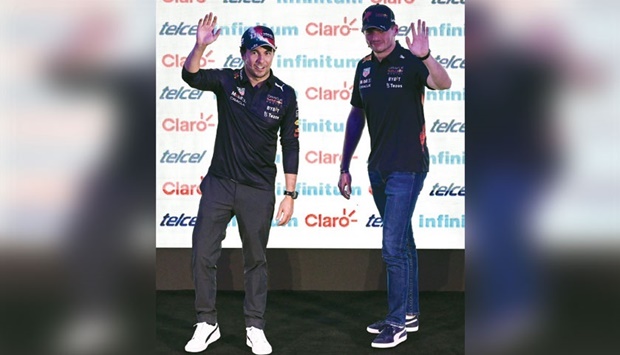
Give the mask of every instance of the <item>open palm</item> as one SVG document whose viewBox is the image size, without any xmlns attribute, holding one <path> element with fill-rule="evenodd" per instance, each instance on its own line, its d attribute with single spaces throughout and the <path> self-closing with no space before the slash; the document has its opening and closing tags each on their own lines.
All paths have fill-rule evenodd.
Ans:
<svg viewBox="0 0 620 355">
<path fill-rule="evenodd" d="M 406 37 L 406 43 L 409 49 L 412 54 L 418 57 L 424 57 L 429 51 L 428 30 L 425 21 L 418 20 L 417 25 L 417 31 L 412 21 L 411 26 L 412 38 Z"/>
<path fill-rule="evenodd" d="M 221 28 L 214 32 L 214 28 L 216 27 L 217 23 L 217 16 L 214 16 L 211 12 L 204 17 L 204 18 L 199 20 L 198 25 L 197 32 L 196 36 L 197 44 L 206 46 L 214 42 L 220 36 Z"/>
</svg>

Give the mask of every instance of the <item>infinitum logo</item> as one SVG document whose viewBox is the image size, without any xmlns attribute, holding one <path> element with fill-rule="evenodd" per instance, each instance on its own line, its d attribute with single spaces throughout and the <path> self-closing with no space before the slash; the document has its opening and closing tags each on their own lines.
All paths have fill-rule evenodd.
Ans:
<svg viewBox="0 0 620 355">
<path fill-rule="evenodd" d="M 459 216 L 451 216 L 447 214 L 441 214 L 436 217 L 428 217 L 420 213 L 418 221 L 419 221 L 418 226 L 420 228 L 465 228 L 465 215 L 463 214 Z"/>
<path fill-rule="evenodd" d="M 235 22 L 227 26 L 223 24 L 218 27 L 221 29 L 220 35 L 227 36 L 241 36 L 248 28 L 260 25 L 271 28 L 276 36 L 299 36 L 299 28 L 296 26 L 273 26 L 266 23 L 260 23 L 248 24 L 241 22 Z M 198 24 L 187 24 L 182 21 L 177 23 L 173 23 L 166 21 L 160 29 L 159 34 L 161 36 L 196 36 Z"/>
<path fill-rule="evenodd" d="M 300 120 L 301 126 L 301 131 L 305 133 L 307 132 L 314 133 L 343 133 L 345 130 L 345 122 L 334 122 L 328 119 L 329 120 L 320 119 L 318 122 L 314 121 L 310 121 L 303 119 Z"/>
<path fill-rule="evenodd" d="M 442 151 L 437 154 L 433 154 L 429 155 L 430 163 L 434 165 L 438 164 L 439 165 L 460 165 L 465 164 L 465 152 L 459 153 L 456 154 L 448 151 Z"/>
<path fill-rule="evenodd" d="M 339 188 L 336 184 L 322 183 L 317 184 L 319 185 L 309 185 L 306 183 L 297 183 L 295 189 L 300 195 L 305 196 L 340 196 Z M 284 184 L 280 183 L 276 183 L 275 189 L 276 195 L 282 195 L 286 189 Z M 359 186 L 351 186 L 351 195 L 356 196 L 360 196 L 362 193 L 362 188 Z"/>
<path fill-rule="evenodd" d="M 450 23 L 442 23 L 438 26 L 427 26 L 429 36 L 436 37 L 464 37 L 464 26 L 455 26 Z M 411 33 L 411 26 L 404 26 L 399 26 L 397 36 L 409 36 Z"/>
<path fill-rule="evenodd" d="M 271 223 L 271 227 L 298 227 L 299 222 L 297 218 L 292 216 L 288 223 L 282 226 L 278 226 L 278 221 L 274 219 Z M 238 227 L 238 222 L 236 216 L 233 216 L 231 220 L 228 224 L 229 225 L 226 226 L 235 228 Z"/>
<path fill-rule="evenodd" d="M 432 101 L 465 101 L 465 89 L 461 90 L 427 90 L 425 93 L 425 100 Z"/>
<path fill-rule="evenodd" d="M 293 57 L 276 56 L 274 63 L 276 67 L 281 68 L 348 68 L 356 68 L 360 58 L 357 57 L 353 58 L 341 58 L 333 57 L 330 55 L 308 56 L 304 54 L 300 54 Z"/>
</svg>

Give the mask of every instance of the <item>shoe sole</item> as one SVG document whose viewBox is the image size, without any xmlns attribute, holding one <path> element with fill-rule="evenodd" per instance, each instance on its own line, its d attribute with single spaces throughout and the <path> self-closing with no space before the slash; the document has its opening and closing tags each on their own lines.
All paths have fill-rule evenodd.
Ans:
<svg viewBox="0 0 620 355">
<path fill-rule="evenodd" d="M 206 350 L 208 346 L 218 340 L 221 336 L 219 327 L 218 327 L 207 340 L 207 341 L 204 345 L 204 347 L 201 347 L 193 350 L 185 348 L 185 351 L 191 353 L 196 353 L 201 352 Z"/>
<path fill-rule="evenodd" d="M 419 330 L 419 326 L 414 326 L 416 327 L 408 327 L 406 328 L 406 332 L 410 333 L 411 332 L 416 332 Z M 373 328 L 367 327 L 366 329 L 368 333 L 373 334 L 378 334 L 381 332 L 378 330 Z"/>
<path fill-rule="evenodd" d="M 391 343 L 371 343 L 371 346 L 374 348 L 390 348 L 395 347 L 401 343 L 407 340 L 407 337 L 405 332 L 405 336 L 402 337 Z"/>
<path fill-rule="evenodd" d="M 250 341 L 247 338 L 246 343 L 246 345 L 252 349 L 252 353 L 256 355 L 267 355 L 272 353 L 272 351 L 266 352 L 255 352 Z"/>
</svg>

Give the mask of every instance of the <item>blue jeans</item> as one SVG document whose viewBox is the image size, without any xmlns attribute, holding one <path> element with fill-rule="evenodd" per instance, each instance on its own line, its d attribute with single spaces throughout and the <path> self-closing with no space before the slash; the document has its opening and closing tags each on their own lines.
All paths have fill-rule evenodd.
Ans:
<svg viewBox="0 0 620 355">
<path fill-rule="evenodd" d="M 405 314 L 419 314 L 418 275 L 417 253 L 413 233 L 411 221 L 416 203 L 427 173 L 400 172 L 384 173 L 376 171 L 368 171 L 374 200 L 383 221 L 382 256 L 387 270 L 388 314 L 385 319 L 387 323 L 398 326 L 405 326 Z"/>
</svg>

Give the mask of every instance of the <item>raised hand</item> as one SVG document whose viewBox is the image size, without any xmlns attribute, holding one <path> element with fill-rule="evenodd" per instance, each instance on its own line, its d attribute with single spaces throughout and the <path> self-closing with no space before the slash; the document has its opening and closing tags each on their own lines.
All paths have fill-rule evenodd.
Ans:
<svg viewBox="0 0 620 355">
<path fill-rule="evenodd" d="M 425 22 L 419 19 L 417 23 L 417 32 L 412 21 L 411 25 L 412 38 L 406 37 L 406 43 L 409 49 L 412 54 L 418 57 L 423 57 L 427 55 L 429 51 L 428 30 Z"/>
<path fill-rule="evenodd" d="M 199 20 L 198 25 L 196 37 L 196 43 L 201 46 L 206 46 L 214 42 L 220 36 L 221 28 L 214 32 L 214 28 L 216 27 L 217 23 L 217 17 L 210 12 L 204 18 Z"/>
</svg>

